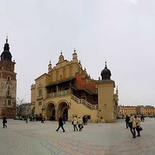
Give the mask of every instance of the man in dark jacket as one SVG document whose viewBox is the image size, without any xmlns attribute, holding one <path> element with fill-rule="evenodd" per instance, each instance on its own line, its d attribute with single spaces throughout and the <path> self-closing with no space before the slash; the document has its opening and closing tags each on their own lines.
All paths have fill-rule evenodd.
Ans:
<svg viewBox="0 0 155 155">
<path fill-rule="evenodd" d="M 3 125 L 3 128 L 7 128 L 7 124 L 6 126 L 7 121 L 5 115 L 3 118 L 3 123 L 2 121 Z"/>
<path fill-rule="evenodd" d="M 58 131 L 60 128 L 61 127 L 64 133 L 65 131 L 65 129 L 63 127 L 63 120 L 61 116 L 59 116 L 58 122 L 59 124 L 57 125 L 59 125 L 56 131 Z"/>
<path fill-rule="evenodd" d="M 125 120 L 126 124 L 126 128 L 130 127 L 129 126 L 129 124 L 130 118 L 127 114 Z"/>
</svg>

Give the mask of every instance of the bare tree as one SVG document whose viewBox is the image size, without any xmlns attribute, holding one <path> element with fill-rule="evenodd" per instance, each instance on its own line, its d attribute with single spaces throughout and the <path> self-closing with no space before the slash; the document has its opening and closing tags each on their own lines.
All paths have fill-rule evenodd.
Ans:
<svg viewBox="0 0 155 155">
<path fill-rule="evenodd" d="M 21 115 L 21 110 L 22 106 L 20 106 L 24 103 L 24 99 L 19 99 L 17 96 L 16 103 L 16 114 L 19 118 Z"/>
</svg>

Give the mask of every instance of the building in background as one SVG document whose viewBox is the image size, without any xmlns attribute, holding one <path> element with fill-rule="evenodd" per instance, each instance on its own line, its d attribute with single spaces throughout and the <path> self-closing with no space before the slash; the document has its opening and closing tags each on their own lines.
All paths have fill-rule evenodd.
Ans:
<svg viewBox="0 0 155 155">
<path fill-rule="evenodd" d="M 142 105 L 138 105 L 136 108 L 136 114 L 139 115 L 145 115 L 145 107 Z"/>
<path fill-rule="evenodd" d="M 155 116 L 155 107 L 154 107 L 150 105 L 145 106 L 141 105 L 135 106 L 123 106 L 119 105 L 119 115 L 120 117 L 124 117 L 124 116 L 133 114 L 135 115 L 139 115 L 150 116 L 152 116 L 150 117 Z"/>
<path fill-rule="evenodd" d="M 71 61 L 65 60 L 63 54 L 62 56 L 62 52 L 59 57 L 58 62 L 54 67 L 50 60 L 48 67 L 48 73 L 45 73 L 35 79 L 35 84 L 31 85 L 31 105 L 32 103 L 31 109 L 33 113 L 34 117 L 41 114 L 44 118 L 53 120 L 57 120 L 59 115 L 62 115 L 65 120 L 71 121 L 74 116 L 86 116 L 90 122 L 115 122 L 118 112 L 117 105 L 118 107 L 118 90 L 115 89 L 115 82 L 111 78 L 111 71 L 107 68 L 107 64 L 105 64 L 105 68 L 101 71 L 101 79 L 97 80 L 92 79 L 87 73 L 86 69 L 83 69 L 81 62 L 78 60 L 76 50 L 74 50 Z"/>
<path fill-rule="evenodd" d="M 123 116 L 134 114 L 134 115 L 137 114 L 136 107 L 137 106 L 121 106 L 120 110 L 121 108 L 122 112 L 121 110 L 122 117 Z"/>
<path fill-rule="evenodd" d="M 155 116 L 155 108 L 152 106 L 149 105 L 145 106 L 145 116 Z"/>
<path fill-rule="evenodd" d="M 12 61 L 12 54 L 10 52 L 10 48 L 8 42 L 8 38 L 6 38 L 6 43 L 4 45 L 4 49 L 2 53 L 1 52 L 0 63 L 0 117 L 1 119 L 4 115 L 7 118 L 15 118 L 16 114 L 16 80 L 15 65 L 15 61 Z"/>
</svg>

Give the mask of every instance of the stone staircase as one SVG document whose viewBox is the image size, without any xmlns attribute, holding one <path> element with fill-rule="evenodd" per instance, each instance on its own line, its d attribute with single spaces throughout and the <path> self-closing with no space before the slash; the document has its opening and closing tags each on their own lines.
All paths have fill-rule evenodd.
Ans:
<svg viewBox="0 0 155 155">
<path fill-rule="evenodd" d="M 62 90 L 64 91 L 60 91 L 52 93 L 47 94 L 47 98 L 53 98 L 61 96 L 70 95 L 71 95 L 71 99 L 73 100 L 78 104 L 82 104 L 88 108 L 92 110 L 94 110 L 98 109 L 98 105 L 96 105 L 98 104 L 94 105 L 83 99 L 80 99 L 71 93 L 71 90 Z"/>
<path fill-rule="evenodd" d="M 98 109 L 98 105 L 97 104 L 93 105 L 87 101 L 83 99 L 80 99 L 72 94 L 71 95 L 71 99 L 73 100 L 78 104 L 82 104 L 86 106 L 88 108 L 92 110 L 94 110 Z"/>
</svg>

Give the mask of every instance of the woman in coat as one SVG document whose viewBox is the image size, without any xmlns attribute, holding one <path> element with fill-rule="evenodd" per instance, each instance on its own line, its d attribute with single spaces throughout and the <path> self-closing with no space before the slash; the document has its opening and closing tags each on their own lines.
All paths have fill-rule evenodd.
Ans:
<svg viewBox="0 0 155 155">
<path fill-rule="evenodd" d="M 78 121 L 78 125 L 79 131 L 81 131 L 83 127 L 83 122 L 81 117 L 79 117 Z"/>
<path fill-rule="evenodd" d="M 136 125 L 135 116 L 133 115 L 130 116 L 130 121 L 128 122 L 132 125 L 130 125 L 130 130 L 133 136 L 133 138 L 136 138 Z"/>
<path fill-rule="evenodd" d="M 137 137 L 140 137 L 140 118 L 137 116 L 135 116 L 136 128 L 137 133 Z"/>
<path fill-rule="evenodd" d="M 78 122 L 77 117 L 74 117 L 72 123 L 74 131 L 76 130 L 77 132 L 78 130 L 77 126 Z"/>
</svg>

